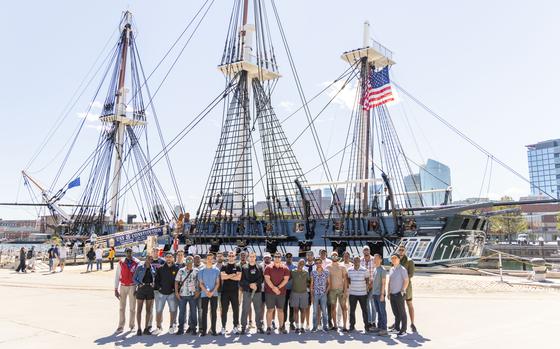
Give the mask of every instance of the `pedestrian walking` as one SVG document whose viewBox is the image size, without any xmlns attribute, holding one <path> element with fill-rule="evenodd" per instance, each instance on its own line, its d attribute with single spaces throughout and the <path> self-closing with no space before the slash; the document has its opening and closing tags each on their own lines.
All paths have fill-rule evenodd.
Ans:
<svg viewBox="0 0 560 349">
<path fill-rule="evenodd" d="M 54 259 L 56 258 L 55 250 L 55 246 L 54 245 L 50 245 L 52 246 L 47 250 L 49 265 L 49 272 L 53 272 L 54 263 Z"/>
<path fill-rule="evenodd" d="M 94 271 L 93 270 L 93 264 L 95 260 L 96 256 L 96 254 L 92 246 L 90 248 L 86 255 L 87 261 L 87 267 L 86 272 Z"/>
<path fill-rule="evenodd" d="M 58 265 L 60 268 L 60 272 L 63 272 L 65 265 L 66 260 L 68 252 L 68 250 L 65 244 L 63 242 L 58 250 Z"/>
<path fill-rule="evenodd" d="M 21 273 L 26 273 L 26 252 L 24 247 L 21 247 L 19 253 L 19 263 L 17 268 L 16 269 L 16 273 L 23 272 Z"/>
</svg>

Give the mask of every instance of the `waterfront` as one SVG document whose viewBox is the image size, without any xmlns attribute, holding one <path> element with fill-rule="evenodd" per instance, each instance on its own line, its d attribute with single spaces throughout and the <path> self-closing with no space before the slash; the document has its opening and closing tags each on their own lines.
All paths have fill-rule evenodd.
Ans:
<svg viewBox="0 0 560 349">
<path fill-rule="evenodd" d="M 84 274 L 84 266 L 69 266 L 63 273 L 51 274 L 35 273 L 17 274 L 9 270 L 0 270 L 0 291 L 9 302 L 5 302 L 0 317 L 0 348 L 65 348 L 69 347 L 92 348 L 124 347 L 128 348 L 189 346 L 206 348 L 225 347 L 237 348 L 246 346 L 267 347 L 273 345 L 279 348 L 305 344 L 313 347 L 328 343 L 330 348 L 352 347 L 384 347 L 399 348 L 410 347 L 433 348 L 521 348 L 550 347 L 556 340 L 555 330 L 560 324 L 557 313 L 560 306 L 560 292 L 556 289 L 533 286 L 514 286 L 499 282 L 497 277 L 434 274 L 430 275 L 419 273 L 414 279 L 418 334 L 411 334 L 403 338 L 389 337 L 380 339 L 374 336 L 355 333 L 348 335 L 341 335 L 330 332 L 326 334 L 284 335 L 256 335 L 241 337 L 200 337 L 167 335 L 138 337 L 130 333 L 118 336 L 112 335 L 117 323 L 118 304 L 112 292 L 113 272 L 105 271 Z M 166 315 L 163 323 L 165 329 L 168 321 Z"/>
</svg>

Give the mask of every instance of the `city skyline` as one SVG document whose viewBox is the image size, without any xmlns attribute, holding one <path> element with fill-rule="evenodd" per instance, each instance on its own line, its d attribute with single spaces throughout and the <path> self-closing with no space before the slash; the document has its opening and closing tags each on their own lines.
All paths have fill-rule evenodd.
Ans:
<svg viewBox="0 0 560 349">
<path fill-rule="evenodd" d="M 559 27 L 553 15 L 558 6 L 551 4 L 537 8 L 518 2 L 451 4 L 441 1 L 413 4 L 394 3 L 377 6 L 366 1 L 356 1 L 365 11 L 358 12 L 346 6 L 317 6 L 318 2 L 285 1 L 279 7 L 306 94 L 310 98 L 348 66 L 338 58 L 341 53 L 361 46 L 362 24 L 367 18 L 372 24 L 373 38 L 394 51 L 397 63 L 392 70 L 392 78 L 500 159 L 529 179 L 524 145 L 558 137 L 554 128 L 518 127 L 528 122 L 538 125 L 553 124 L 555 117 L 549 111 L 554 96 L 554 83 L 560 76 L 555 63 L 560 55 L 558 50 L 548 44 Z M 108 39 L 114 40 L 116 26 L 126 2 L 117 1 L 82 4 L 67 3 L 64 8 L 38 2 L 29 8 L 25 4 L 11 3 L 0 16 L 0 29 L 5 33 L 18 26 L 21 36 L 36 37 L 36 46 L 23 44 L 14 37 L 6 36 L 5 46 L 12 54 L 0 57 L 0 66 L 27 69 L 5 69 L 1 106 L 6 119 L 4 135 L 0 141 L 4 165 L 0 177 L 0 202 L 27 202 L 31 200 L 20 178 L 20 170 L 26 168 L 49 129 L 55 124 L 62 110 Z M 516 198 L 529 194 L 529 184 L 515 177 L 481 154 L 430 118 L 401 94 L 399 104 L 390 107 L 407 154 L 416 163 L 424 163 L 427 158 L 439 159 L 454 169 L 454 200 L 479 196 L 497 198 L 506 195 Z M 216 71 L 225 35 L 223 22 L 230 10 L 218 5 L 213 9 L 197 35 L 155 99 L 165 139 L 171 139 L 223 86 L 222 76 Z M 148 72 L 154 68 L 201 3 L 170 2 L 154 8 L 150 2 L 140 1 L 130 7 L 139 31 L 138 41 L 143 62 Z M 199 205 L 215 145 L 218 139 L 221 116 L 219 112 L 211 116 L 170 154 L 178 179 L 184 207 L 193 215 Z M 68 116 L 53 139 L 28 170 L 41 181 L 50 186 L 66 153 L 66 147 L 77 125 L 90 105 L 95 112 L 99 101 L 91 99 L 97 79 L 93 83 L 68 111 Z M 340 149 L 349 117 L 346 91 L 335 98 L 335 106 L 317 118 L 317 126 L 332 169 L 336 169 L 340 158 L 333 155 Z M 285 55 L 279 53 L 282 74 L 273 103 L 282 119 L 300 106 Z M 293 146 L 310 182 L 325 181 L 324 174 L 312 169 L 319 163 L 310 135 L 306 135 Z M 77 147 L 77 160 L 87 155 L 96 141 L 100 125 L 91 113 L 86 124 L 87 136 Z M 0 218 L 29 218 L 38 214 L 34 208 L 0 207 Z M 286 122 L 285 130 L 290 141 L 295 139 L 306 124 L 303 114 Z M 472 52 L 484 52 L 484 64 L 476 64 L 463 52 L 466 44 Z M 32 26 L 20 26 L 14 13 L 24 13 L 41 31 Z M 531 76 L 518 75 L 519 66 L 529 66 L 539 62 Z M 170 64 L 166 63 L 149 84 L 156 88 Z M 316 29 L 304 24 L 310 11 L 316 12 Z M 519 85 L 540 85 L 539 91 L 520 92 Z M 78 198 L 80 187 L 67 193 L 68 203 Z M 521 19 L 534 29 L 528 33 L 517 26 Z M 474 31 L 468 17 L 479 17 L 479 27 Z M 325 99 L 312 106 L 314 115 L 324 106 Z M 171 181 L 164 177 L 161 184 L 171 193 Z M 503 16 L 502 26 L 495 27 L 494 16 Z M 274 35 L 276 47 L 281 48 L 280 36 Z M 178 197 L 168 196 L 177 204 Z M 441 18 L 435 12 L 448 14 Z M 21 100 L 30 101 L 22 107 Z M 339 26 L 323 25 L 336 22 Z M 306 51 L 318 54 L 306 56 Z"/>
</svg>

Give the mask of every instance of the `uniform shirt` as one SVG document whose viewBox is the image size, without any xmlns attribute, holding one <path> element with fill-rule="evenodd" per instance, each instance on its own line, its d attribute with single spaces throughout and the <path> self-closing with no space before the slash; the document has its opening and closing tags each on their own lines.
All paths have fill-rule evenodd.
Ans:
<svg viewBox="0 0 560 349">
<path fill-rule="evenodd" d="M 222 292 L 238 292 L 239 288 L 239 281 L 233 280 L 223 280 L 222 283 Z M 229 263 L 221 267 L 221 273 L 225 273 L 228 275 L 235 274 L 239 272 L 240 273 L 242 272 L 241 267 L 237 264 L 235 263 L 231 264 Z"/>
<path fill-rule="evenodd" d="M 266 276 L 268 275 L 272 284 L 277 287 L 281 284 L 286 276 L 290 277 L 290 271 L 286 266 L 282 265 L 276 268 L 273 264 L 265 269 L 264 274 Z M 275 294 L 266 282 L 265 283 L 265 293 Z M 280 288 L 280 295 L 286 295 L 286 286 Z"/>
<path fill-rule="evenodd" d="M 349 295 L 360 296 L 367 295 L 367 281 L 369 278 L 369 272 L 363 267 L 358 268 L 357 271 L 354 267 L 348 270 L 348 276 L 350 280 L 349 291 Z"/>
<path fill-rule="evenodd" d="M 208 291 L 212 291 L 215 287 L 217 282 L 219 282 L 220 271 L 214 266 L 210 268 L 205 267 L 199 270 L 198 275 L 198 279 L 205 287 Z M 202 298 L 207 298 L 206 292 L 202 292 L 201 295 Z M 213 296 L 217 296 L 216 292 Z"/>
<path fill-rule="evenodd" d="M 408 275 L 407 270 L 400 264 L 396 267 L 393 266 L 390 270 L 389 275 L 389 294 L 395 294 L 400 293 L 403 289 L 404 284 L 406 279 L 408 281 Z"/>
<path fill-rule="evenodd" d="M 373 286 L 372 291 L 373 295 L 381 295 L 382 291 L 382 280 L 386 278 L 387 273 L 383 266 L 379 266 L 374 269 L 372 281 L 373 282 Z"/>
<path fill-rule="evenodd" d="M 299 271 L 296 269 L 291 271 L 292 287 L 292 292 L 295 293 L 306 293 L 308 289 L 310 278 L 309 274 L 305 268 L 301 270 L 303 271 Z"/>
<path fill-rule="evenodd" d="M 329 274 L 329 272 L 325 270 L 323 270 L 320 274 L 317 270 L 313 270 L 311 273 L 311 277 L 313 281 L 313 291 L 314 295 L 320 296 L 325 294 L 327 289 L 327 282 Z"/>
<path fill-rule="evenodd" d="M 181 268 L 177 274 L 175 281 L 182 285 L 179 291 L 180 296 L 188 297 L 190 296 L 194 296 L 197 291 L 199 291 L 198 278 L 198 269 L 192 268 L 194 269 L 189 270 L 185 267 Z"/>
</svg>

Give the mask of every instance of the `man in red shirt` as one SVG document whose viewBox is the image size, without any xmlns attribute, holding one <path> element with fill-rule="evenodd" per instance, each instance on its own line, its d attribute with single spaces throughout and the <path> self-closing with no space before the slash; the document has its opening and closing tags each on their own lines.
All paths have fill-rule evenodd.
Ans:
<svg viewBox="0 0 560 349">
<path fill-rule="evenodd" d="M 122 332 L 125 324 L 125 313 L 127 302 L 129 309 L 129 325 L 131 332 L 134 328 L 135 312 L 135 297 L 134 292 L 136 288 L 133 278 L 133 275 L 138 265 L 138 261 L 132 256 L 132 251 L 129 247 L 125 249 L 126 258 L 122 260 L 117 264 L 117 268 L 115 274 L 115 284 L 114 293 L 116 298 L 119 299 L 119 324 L 116 332 Z"/>
<path fill-rule="evenodd" d="M 265 284 L 265 301 L 267 308 L 266 321 L 267 319 L 267 334 L 271 334 L 272 330 L 272 323 L 274 310 L 276 309 L 277 314 L 278 324 L 284 324 L 284 314 L 283 310 L 286 292 L 286 286 L 290 277 L 290 271 L 282 262 L 282 256 L 280 252 L 276 252 L 274 255 L 273 265 L 266 268 L 264 272 Z M 286 329 L 282 326 L 279 331 L 283 334 L 287 333 Z"/>
</svg>

